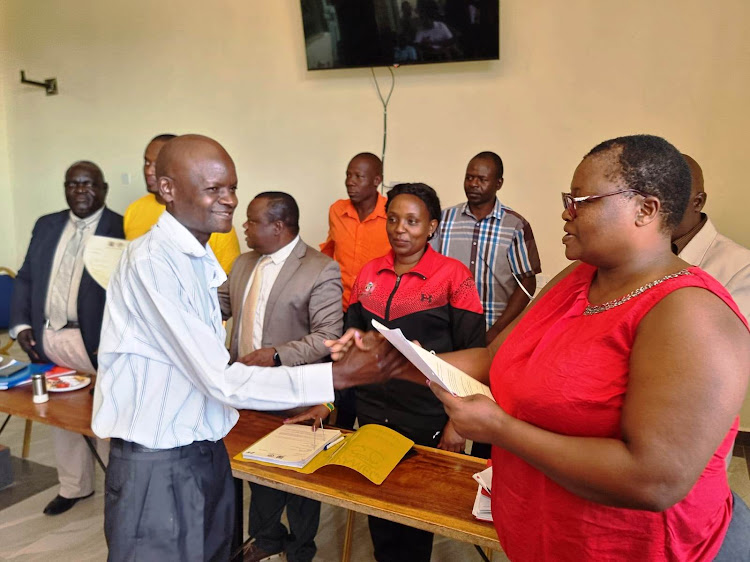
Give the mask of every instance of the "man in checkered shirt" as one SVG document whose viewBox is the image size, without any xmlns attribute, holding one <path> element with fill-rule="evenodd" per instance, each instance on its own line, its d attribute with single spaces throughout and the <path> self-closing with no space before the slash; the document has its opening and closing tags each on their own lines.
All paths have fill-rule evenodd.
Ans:
<svg viewBox="0 0 750 562">
<path fill-rule="evenodd" d="M 541 273 L 541 265 L 531 226 L 521 215 L 501 203 L 496 196 L 503 184 L 503 164 L 501 158 L 493 152 L 481 152 L 471 159 L 467 167 L 464 183 L 467 202 L 443 210 L 438 231 L 431 243 L 435 250 L 461 261 L 472 271 L 484 309 L 487 326 L 486 340 L 488 344 L 521 312 L 530 300 L 526 293 L 533 295 L 536 289 L 536 274 Z"/>
</svg>

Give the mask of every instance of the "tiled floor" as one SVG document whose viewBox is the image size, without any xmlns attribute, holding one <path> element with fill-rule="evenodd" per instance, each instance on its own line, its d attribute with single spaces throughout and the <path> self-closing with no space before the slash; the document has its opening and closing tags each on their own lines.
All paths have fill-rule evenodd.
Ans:
<svg viewBox="0 0 750 562">
<path fill-rule="evenodd" d="M 57 494 L 56 486 L 45 490 L 0 512 L 0 560 L 25 561 L 105 561 L 107 552 L 103 534 L 103 474 L 99 472 L 95 495 L 91 498 L 81 501 L 68 512 L 52 518 L 42 514 L 43 507 Z M 319 550 L 316 560 L 333 562 L 340 558 L 347 512 L 342 509 L 323 504 L 321 521 L 316 541 Z M 747 445 L 737 445 L 729 470 L 730 486 L 750 505 L 750 440 Z M 432 559 L 434 562 L 481 561 L 473 546 L 436 536 Z M 54 466 L 49 427 L 34 423 L 30 459 L 43 465 Z M 358 515 L 355 521 L 354 545 L 351 559 L 356 562 L 372 560 L 372 547 L 364 516 Z M 0 438 L 0 442 L 10 447 L 14 455 L 20 456 L 24 425 L 24 421 L 13 417 Z M 497 552 L 492 562 L 500 562 L 508 558 Z M 7 340 L 7 334 L 0 334 L 0 348 Z M 250 490 L 245 495 L 247 504 Z M 0 415 L 0 424 L 6 418 Z M 13 346 L 14 355 L 19 351 Z"/>
</svg>

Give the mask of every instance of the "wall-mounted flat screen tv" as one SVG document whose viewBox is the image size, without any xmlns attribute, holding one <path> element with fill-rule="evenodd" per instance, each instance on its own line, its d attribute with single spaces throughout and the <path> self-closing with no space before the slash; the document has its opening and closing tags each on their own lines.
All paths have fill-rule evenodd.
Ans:
<svg viewBox="0 0 750 562">
<path fill-rule="evenodd" d="M 301 0 L 308 69 L 348 68 L 499 59 L 499 0 Z"/>
</svg>

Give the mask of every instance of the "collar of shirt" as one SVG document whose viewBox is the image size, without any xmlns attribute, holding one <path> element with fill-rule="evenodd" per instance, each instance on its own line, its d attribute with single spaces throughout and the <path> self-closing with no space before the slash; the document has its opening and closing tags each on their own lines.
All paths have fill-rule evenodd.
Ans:
<svg viewBox="0 0 750 562">
<path fill-rule="evenodd" d="M 72 211 L 69 211 L 69 220 L 77 227 L 78 223 L 82 223 L 85 225 L 84 228 L 87 229 L 93 225 L 97 224 L 103 213 L 104 207 L 103 205 L 101 208 L 88 217 L 84 218 L 77 217 Z"/>
<path fill-rule="evenodd" d="M 684 247 L 682 247 L 678 255 L 683 260 L 693 265 L 700 265 L 710 247 L 719 233 L 708 216 L 706 220 L 702 227 L 698 230 Z"/>
<path fill-rule="evenodd" d="M 386 213 L 385 206 L 388 199 L 384 196 L 378 193 L 378 199 L 374 210 L 361 222 L 365 222 L 379 218 L 386 218 Z M 359 216 L 357 210 L 351 202 L 352 201 L 347 199 L 347 204 L 343 210 L 342 215 L 346 215 L 359 220 Z"/>
<path fill-rule="evenodd" d="M 500 203 L 499 199 L 496 198 L 495 204 L 492 211 L 482 220 L 492 217 L 501 220 L 503 215 L 505 211 L 505 206 Z M 478 220 L 471 211 L 468 202 L 464 204 L 462 209 L 462 213 L 472 218 L 476 221 Z"/>
<path fill-rule="evenodd" d="M 268 254 L 268 256 L 275 265 L 283 264 L 292 252 L 301 238 L 298 234 L 293 240 L 272 254 Z"/>
<path fill-rule="evenodd" d="M 208 245 L 204 246 L 173 216 L 168 212 L 164 212 L 152 230 L 154 234 L 165 239 L 165 243 L 170 243 L 180 252 L 189 256 L 202 259 L 206 263 L 210 265 L 210 270 L 206 272 L 208 287 L 212 288 L 220 286 L 227 278 L 226 274 L 221 267 Z"/>
<path fill-rule="evenodd" d="M 436 263 L 436 258 L 439 254 L 428 244 L 426 248 L 425 252 L 416 265 L 406 273 L 415 274 L 425 279 L 431 276 L 435 269 Z M 383 261 L 382 266 L 378 269 L 378 273 L 385 271 L 395 272 L 394 262 L 396 253 L 392 250 L 382 258 Z"/>
<path fill-rule="evenodd" d="M 696 234 L 702 230 L 708 219 L 707 215 L 705 213 L 701 213 L 701 220 L 692 229 L 682 236 L 672 242 L 672 250 L 674 254 L 679 255 L 696 235 Z"/>
</svg>

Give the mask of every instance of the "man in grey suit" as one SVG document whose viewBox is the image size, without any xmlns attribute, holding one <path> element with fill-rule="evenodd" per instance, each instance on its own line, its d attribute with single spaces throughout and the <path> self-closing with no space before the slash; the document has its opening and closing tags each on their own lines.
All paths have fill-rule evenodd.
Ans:
<svg viewBox="0 0 750 562">
<path fill-rule="evenodd" d="M 324 359 L 329 353 L 323 341 L 338 338 L 343 330 L 342 289 L 340 269 L 337 263 L 309 246 L 299 236 L 299 209 L 293 197 L 283 192 L 265 192 L 257 195 L 249 205 L 244 226 L 247 245 L 253 250 L 237 258 L 227 281 L 218 291 L 223 317 L 234 317 L 229 354 L 232 360 L 242 359 L 244 364 L 264 366 L 294 366 L 318 362 Z M 249 534 L 254 540 L 246 548 L 243 560 L 254 562 L 285 551 L 289 562 L 312 561 L 316 551 L 314 539 L 318 527 L 320 512 L 319 502 L 251 483 L 252 494 L 249 518 Z M 289 533 L 280 520 L 285 506 L 290 527 Z M 278 412 L 285 417 L 299 412 Z M 321 406 L 321 414 L 328 414 L 328 408 Z"/>
</svg>

